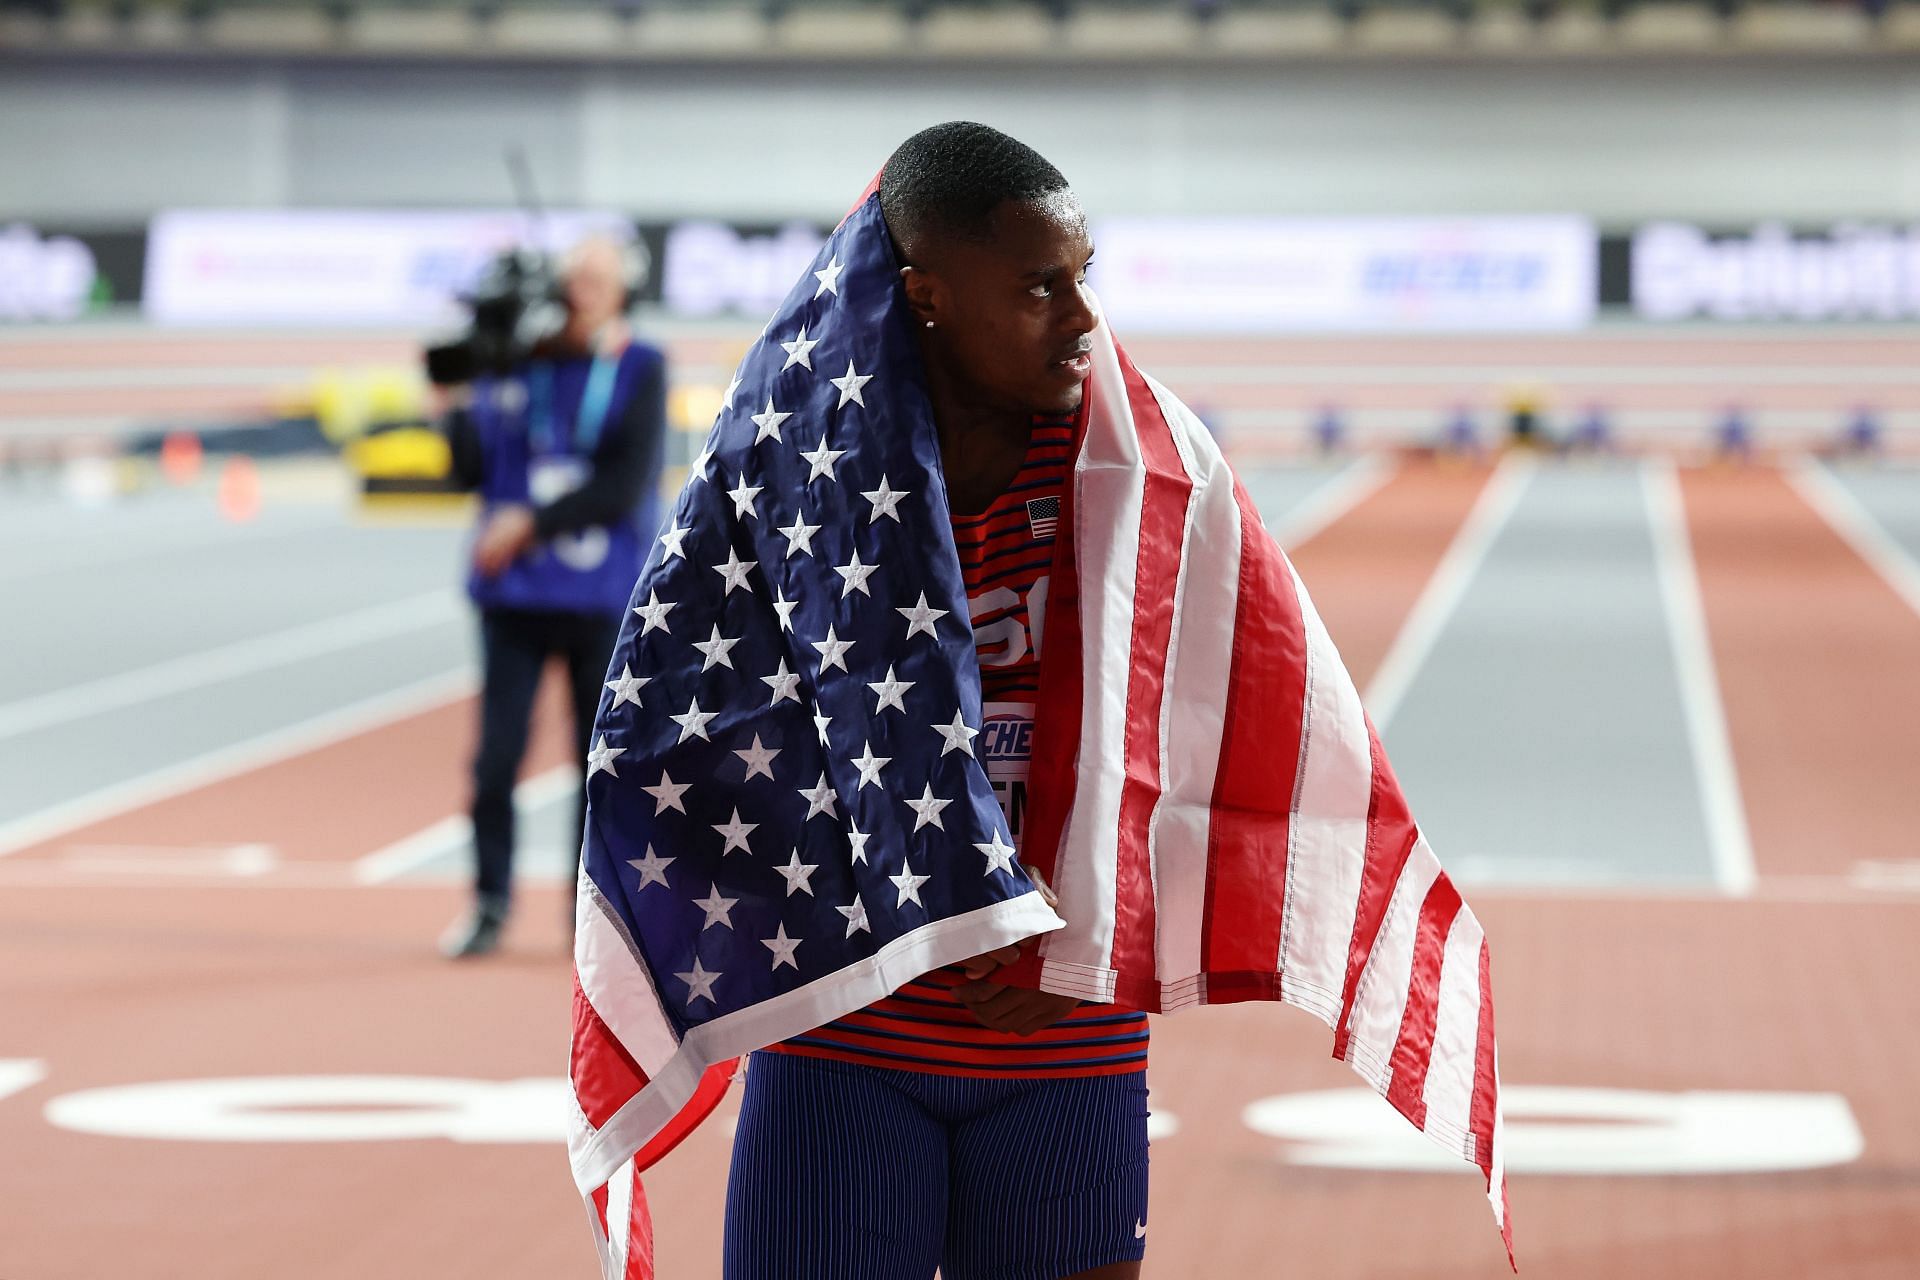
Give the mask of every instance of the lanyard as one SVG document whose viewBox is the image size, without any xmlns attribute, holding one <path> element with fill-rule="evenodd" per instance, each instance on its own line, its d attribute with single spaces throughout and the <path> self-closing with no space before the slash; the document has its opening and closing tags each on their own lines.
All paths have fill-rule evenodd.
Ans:
<svg viewBox="0 0 1920 1280">
<path fill-rule="evenodd" d="M 619 366 L 619 353 L 595 356 L 588 375 L 571 437 L 572 451 L 591 455 L 605 424 L 610 408 Z M 554 410 L 554 371 L 550 362 L 534 363 L 528 370 L 528 411 L 529 433 L 537 452 L 548 453 L 555 451 Z"/>
</svg>

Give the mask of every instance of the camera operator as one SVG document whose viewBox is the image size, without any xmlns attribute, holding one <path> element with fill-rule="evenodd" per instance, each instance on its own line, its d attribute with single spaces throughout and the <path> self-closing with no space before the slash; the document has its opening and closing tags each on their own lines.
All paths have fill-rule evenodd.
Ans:
<svg viewBox="0 0 1920 1280">
<path fill-rule="evenodd" d="M 666 370 L 662 352 L 634 338 L 626 316 L 645 270 L 640 252 L 603 238 L 582 241 L 563 261 L 557 293 L 565 321 L 521 357 L 500 360 L 501 372 L 477 372 L 447 420 L 456 483 L 481 495 L 482 512 L 472 546 L 469 593 L 479 610 L 484 672 L 479 746 L 473 765 L 472 819 L 477 870 L 475 907 L 441 941 L 448 957 L 474 957 L 496 950 L 509 911 L 515 834 L 514 790 L 527 745 L 532 709 L 545 664 L 556 653 L 567 661 L 576 751 L 584 769 L 596 709 L 625 608 L 660 520 L 658 482 L 664 443 Z M 580 790 L 572 848 L 576 864 L 586 801 Z"/>
</svg>

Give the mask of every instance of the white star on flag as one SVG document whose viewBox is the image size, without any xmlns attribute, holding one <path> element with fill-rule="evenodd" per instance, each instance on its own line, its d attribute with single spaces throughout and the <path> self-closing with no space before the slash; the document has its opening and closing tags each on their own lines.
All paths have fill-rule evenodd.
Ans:
<svg viewBox="0 0 1920 1280">
<path fill-rule="evenodd" d="M 868 682 L 868 687 L 878 695 L 878 702 L 875 711 L 876 715 L 890 707 L 904 711 L 903 695 L 914 686 L 916 682 L 896 680 L 894 668 L 890 663 L 885 678 L 882 682 Z"/>
<path fill-rule="evenodd" d="M 693 905 L 700 907 L 706 915 L 701 932 L 717 924 L 731 929 L 730 910 L 738 899 L 721 896 L 717 885 L 712 888 L 707 899 L 693 900 Z"/>
<path fill-rule="evenodd" d="M 723 397 L 723 405 L 728 409 L 732 408 L 733 397 L 742 381 L 736 370 L 727 387 Z"/>
<path fill-rule="evenodd" d="M 839 296 L 838 279 L 844 269 L 838 260 L 837 255 L 830 258 L 828 266 L 812 273 L 819 283 L 814 296 L 817 300 L 824 292 Z"/>
<path fill-rule="evenodd" d="M 867 859 L 865 846 L 869 836 L 850 825 L 848 833 L 851 848 L 850 861 L 867 864 Z"/>
<path fill-rule="evenodd" d="M 865 745 L 861 756 L 854 758 L 851 762 L 860 774 L 856 790 L 862 789 L 870 784 L 884 788 L 880 781 L 880 771 L 891 761 L 892 757 L 879 757 L 872 755 L 870 739 Z"/>
<path fill-rule="evenodd" d="M 930 726 L 945 739 L 941 753 L 942 757 L 955 749 L 960 750 L 969 756 L 973 756 L 971 741 L 980 732 L 965 725 L 962 712 L 957 711 L 951 725 L 935 724 Z"/>
<path fill-rule="evenodd" d="M 723 564 L 710 566 L 713 570 L 721 575 L 726 583 L 723 598 L 738 588 L 748 589 L 747 575 L 759 562 L 750 560 L 741 561 L 734 549 L 729 548 L 727 561 Z"/>
<path fill-rule="evenodd" d="M 755 519 L 759 516 L 753 504 L 754 498 L 764 490 L 761 486 L 747 486 L 742 472 L 734 489 L 727 492 L 728 496 L 734 501 L 736 518 L 750 517 Z"/>
<path fill-rule="evenodd" d="M 873 380 L 874 375 L 860 375 L 856 373 L 853 361 L 849 359 L 847 373 L 842 377 L 829 379 L 830 383 L 840 391 L 840 398 L 836 408 L 843 408 L 850 402 L 858 404 L 864 408 L 866 404 L 860 390 L 865 384 Z"/>
<path fill-rule="evenodd" d="M 821 655 L 821 668 L 822 672 L 831 667 L 837 666 L 843 671 L 849 671 L 843 658 L 847 651 L 857 642 L 837 640 L 834 627 L 830 624 L 826 639 L 820 642 L 811 642 Z"/>
<path fill-rule="evenodd" d="M 708 723 L 717 716 L 717 712 L 712 713 L 704 712 L 698 706 L 697 699 L 690 700 L 689 712 L 681 715 L 673 715 L 668 718 L 681 726 L 681 732 L 677 742 L 685 742 L 688 738 L 697 736 L 703 740 L 710 740 L 706 731 Z"/>
<path fill-rule="evenodd" d="M 818 868 L 818 864 L 801 864 L 797 849 L 791 853 L 789 865 L 773 868 L 786 880 L 786 895 L 790 896 L 796 892 L 805 892 L 811 897 L 813 893 L 810 884 L 810 877 Z"/>
<path fill-rule="evenodd" d="M 778 532 L 788 540 L 787 554 L 790 558 L 797 550 L 812 555 L 811 537 L 821 529 L 821 525 L 805 523 L 802 515 L 797 512 L 792 525 L 776 528 Z"/>
<path fill-rule="evenodd" d="M 759 824 L 744 823 L 736 806 L 729 822 L 721 824 L 712 824 L 712 830 L 724 837 L 725 843 L 721 852 L 723 857 L 737 848 L 751 856 L 752 852 L 748 840 L 750 833 L 756 829 Z"/>
<path fill-rule="evenodd" d="M 801 703 L 797 690 L 802 676 L 789 672 L 783 656 L 774 675 L 759 678 L 774 690 L 768 706 L 773 706 L 784 700 L 790 700 Z"/>
<path fill-rule="evenodd" d="M 873 505 L 868 522 L 873 523 L 884 515 L 898 523 L 902 521 L 897 509 L 899 502 L 910 495 L 911 491 L 891 489 L 887 478 L 883 473 L 878 489 L 870 491 L 863 491 L 861 495 Z"/>
<path fill-rule="evenodd" d="M 829 449 L 824 436 L 819 446 L 811 451 L 801 451 L 799 455 L 808 461 L 810 468 L 808 482 L 823 476 L 837 483 L 837 477 L 833 469 L 835 464 L 847 451 Z"/>
<path fill-rule="evenodd" d="M 686 1003 L 690 1006 L 695 1000 L 705 999 L 713 1004 L 712 987 L 718 977 L 723 976 L 723 971 L 708 972 L 703 969 L 700 961 L 696 958 L 695 965 L 691 971 L 675 973 L 677 977 L 690 988 Z"/>
<path fill-rule="evenodd" d="M 603 687 L 613 691 L 615 697 L 610 709 L 615 709 L 629 703 L 636 706 L 641 706 L 639 693 L 652 678 L 633 676 L 630 670 L 630 664 L 623 663 L 621 674 L 617 679 L 605 682 Z"/>
<path fill-rule="evenodd" d="M 991 875 L 996 869 L 1011 874 L 1013 857 L 1016 851 L 1014 847 L 1001 841 L 997 828 L 993 833 L 991 841 L 984 843 L 976 842 L 975 847 L 988 858 L 985 874 Z"/>
<path fill-rule="evenodd" d="M 782 371 L 798 363 L 807 369 L 812 370 L 810 355 L 812 348 L 820 344 L 818 340 L 809 340 L 806 335 L 806 329 L 803 325 L 795 339 L 778 344 L 787 352 L 787 358 L 782 367 Z"/>
<path fill-rule="evenodd" d="M 906 618 L 909 624 L 906 638 L 910 639 L 918 632 L 923 631 L 932 638 L 939 639 L 933 627 L 934 621 L 947 615 L 949 611 L 929 608 L 924 590 L 920 594 L 917 604 L 912 607 L 896 607 L 896 611 Z"/>
<path fill-rule="evenodd" d="M 798 793 L 809 801 L 808 810 L 803 821 L 823 812 L 829 816 L 837 816 L 835 791 L 822 772 L 816 785 L 811 788 L 797 788 Z"/>
<path fill-rule="evenodd" d="M 919 896 L 919 886 L 927 882 L 930 876 L 912 874 L 910 865 L 903 861 L 903 874 L 888 877 L 898 890 L 896 910 L 910 901 L 917 905 L 924 906 Z"/>
<path fill-rule="evenodd" d="M 845 566 L 836 566 L 834 571 L 843 577 L 843 599 L 856 591 L 871 598 L 871 592 L 868 587 L 867 580 L 877 569 L 879 565 L 862 565 L 857 548 L 853 552 L 851 563 Z"/>
<path fill-rule="evenodd" d="M 706 469 L 714 454 L 711 438 L 690 465 L 690 479 L 705 483 L 708 479 Z M 735 386 L 739 385 L 736 378 Z"/>
<path fill-rule="evenodd" d="M 588 778 L 601 771 L 606 771 L 610 776 L 619 777 L 612 761 L 625 752 L 625 748 L 608 747 L 605 735 L 601 735 L 593 749 L 588 754 Z"/>
<path fill-rule="evenodd" d="M 848 923 L 845 936 L 849 938 L 857 931 L 871 932 L 863 901 L 857 895 L 851 906 L 836 906 L 836 910 L 848 919 Z"/>
<path fill-rule="evenodd" d="M 668 613 L 676 606 L 674 602 L 662 602 L 658 601 L 656 592 L 650 590 L 647 605 L 633 607 L 633 613 L 643 619 L 644 623 L 640 635 L 644 636 L 656 628 L 671 634 L 671 629 L 666 620 Z"/>
<path fill-rule="evenodd" d="M 691 526 L 681 527 L 676 522 L 670 522 L 670 527 L 659 536 L 658 540 L 664 549 L 662 561 L 675 558 L 684 559 L 685 555 L 682 544 L 687 534 L 691 532 Z"/>
<path fill-rule="evenodd" d="M 773 604 L 780 627 L 784 631 L 792 631 L 791 614 L 799 602 L 786 600 L 783 587 L 776 590 L 776 598 Z"/>
<path fill-rule="evenodd" d="M 674 809 L 684 814 L 688 813 L 681 799 L 689 789 L 691 784 L 675 784 L 667 772 L 663 768 L 660 783 L 655 786 L 645 787 L 641 789 L 656 799 L 656 816 L 668 809 Z"/>
<path fill-rule="evenodd" d="M 753 443 L 756 445 L 768 438 L 784 443 L 780 429 L 781 424 L 793 415 L 789 412 L 780 412 L 775 409 L 770 395 L 765 410 L 749 416 L 756 425 L 757 431 Z"/>
<path fill-rule="evenodd" d="M 828 728 L 831 722 L 831 716 L 817 711 L 813 718 L 817 734 L 823 748 L 830 749 L 831 744 L 828 734 Z"/>
<path fill-rule="evenodd" d="M 717 664 L 732 669 L 733 665 L 729 655 L 732 648 L 741 642 L 740 638 L 725 639 L 721 637 L 717 624 L 712 629 L 710 640 L 703 642 L 697 641 L 691 642 L 691 646 L 702 653 L 704 658 L 701 670 L 706 671 Z"/>
<path fill-rule="evenodd" d="M 664 871 L 676 858 L 663 858 L 656 855 L 650 843 L 646 848 L 644 858 L 626 860 L 629 866 L 640 872 L 640 879 L 635 892 L 643 890 L 653 882 L 671 888 Z"/>
<path fill-rule="evenodd" d="M 761 940 L 773 953 L 771 968 L 776 970 L 783 964 L 799 969 L 794 953 L 802 939 L 788 937 L 783 922 L 777 926 L 775 937 Z"/>
<path fill-rule="evenodd" d="M 780 748 L 763 748 L 760 737 L 756 732 L 749 749 L 736 749 L 733 753 L 746 763 L 746 772 L 743 781 L 750 780 L 757 775 L 773 778 L 771 767 L 772 761 L 780 752 Z"/>
<path fill-rule="evenodd" d="M 908 799 L 904 802 L 916 812 L 916 820 L 912 831 L 916 832 L 926 825 L 932 825 L 944 831 L 944 824 L 939 813 L 953 801 L 935 798 L 931 791 L 930 781 L 923 789 L 923 796 L 918 799 Z"/>
</svg>

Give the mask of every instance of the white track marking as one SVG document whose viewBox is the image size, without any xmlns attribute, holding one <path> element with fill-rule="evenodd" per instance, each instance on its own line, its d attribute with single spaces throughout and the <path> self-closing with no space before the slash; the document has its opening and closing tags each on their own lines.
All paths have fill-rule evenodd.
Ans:
<svg viewBox="0 0 1920 1280">
<path fill-rule="evenodd" d="M 449 815 L 414 833 L 354 861 L 351 876 L 356 884 L 383 884 L 443 857 L 451 846 L 458 846 L 472 838 L 471 819 L 465 815 Z M 538 807 L 572 795 L 581 785 L 580 769 L 572 765 L 558 766 L 519 783 L 514 792 L 515 805 L 529 808 Z"/>
<path fill-rule="evenodd" d="M 1708 837 L 1716 881 L 1724 893 L 1745 897 L 1754 891 L 1757 874 L 1702 604 L 1677 473 L 1671 460 L 1649 460 L 1641 465 L 1657 574 Z"/>
<path fill-rule="evenodd" d="M 1790 485 L 1915 612 L 1920 615 L 1920 565 L 1882 526 L 1871 513 L 1826 467 L 1809 458 L 1785 470 Z"/>
<path fill-rule="evenodd" d="M 80 796 L 0 825 L 0 857 L 120 813 L 234 776 L 448 704 L 474 691 L 474 670 L 462 667 L 376 695 L 309 719 Z"/>
<path fill-rule="evenodd" d="M 32 1059 L 0 1059 L 0 1100 L 22 1091 L 38 1083 L 46 1077 L 46 1068 L 43 1061 Z"/>
<path fill-rule="evenodd" d="M 1356 459 L 1327 479 L 1292 510 L 1286 513 L 1269 532 L 1284 549 L 1297 548 L 1321 532 L 1383 486 L 1396 470 L 1396 465 L 1389 459 L 1369 454 Z"/>
<path fill-rule="evenodd" d="M 0 581 L 97 570 L 105 567 L 195 551 L 220 550 L 238 546 L 252 547 L 266 540 L 337 529 L 333 512 L 326 511 L 312 518 L 268 526 L 253 524 L 193 525 L 189 527 L 145 528 L 121 531 L 139 541 L 91 548 L 59 543 L 58 549 L 67 555 L 36 553 L 35 557 L 0 566 Z"/>
<path fill-rule="evenodd" d="M 0 740 L 135 704 L 265 671 L 451 622 L 459 616 L 457 593 L 439 589 L 412 597 L 202 651 L 0 705 Z"/>
<path fill-rule="evenodd" d="M 1434 571 L 1364 693 L 1363 702 L 1379 730 L 1385 730 L 1483 562 L 1497 534 L 1511 516 L 1537 467 L 1531 455 L 1510 452 L 1499 463 Z"/>
<path fill-rule="evenodd" d="M 95 845 L 69 846 L 62 850 L 61 864 L 71 870 L 99 876 L 156 874 L 161 875 L 259 877 L 277 870 L 281 862 L 275 847 L 261 842 L 226 845 L 185 846 Z"/>
</svg>

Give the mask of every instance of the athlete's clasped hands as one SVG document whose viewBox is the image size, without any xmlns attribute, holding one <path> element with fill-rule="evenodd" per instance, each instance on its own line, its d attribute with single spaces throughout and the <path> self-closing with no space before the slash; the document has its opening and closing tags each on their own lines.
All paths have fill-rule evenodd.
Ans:
<svg viewBox="0 0 1920 1280">
<path fill-rule="evenodd" d="M 968 981 L 954 988 L 954 995 L 988 1028 L 1024 1037 L 1059 1021 L 1080 1004 L 1079 999 L 1047 992 L 1011 987 L 985 980 L 995 970 L 1020 959 L 1022 943 L 1014 943 L 968 959 L 960 966 Z M 1059 900 L 1042 877 L 1028 867 L 1031 878 L 1049 906 L 1057 908 Z"/>
</svg>

